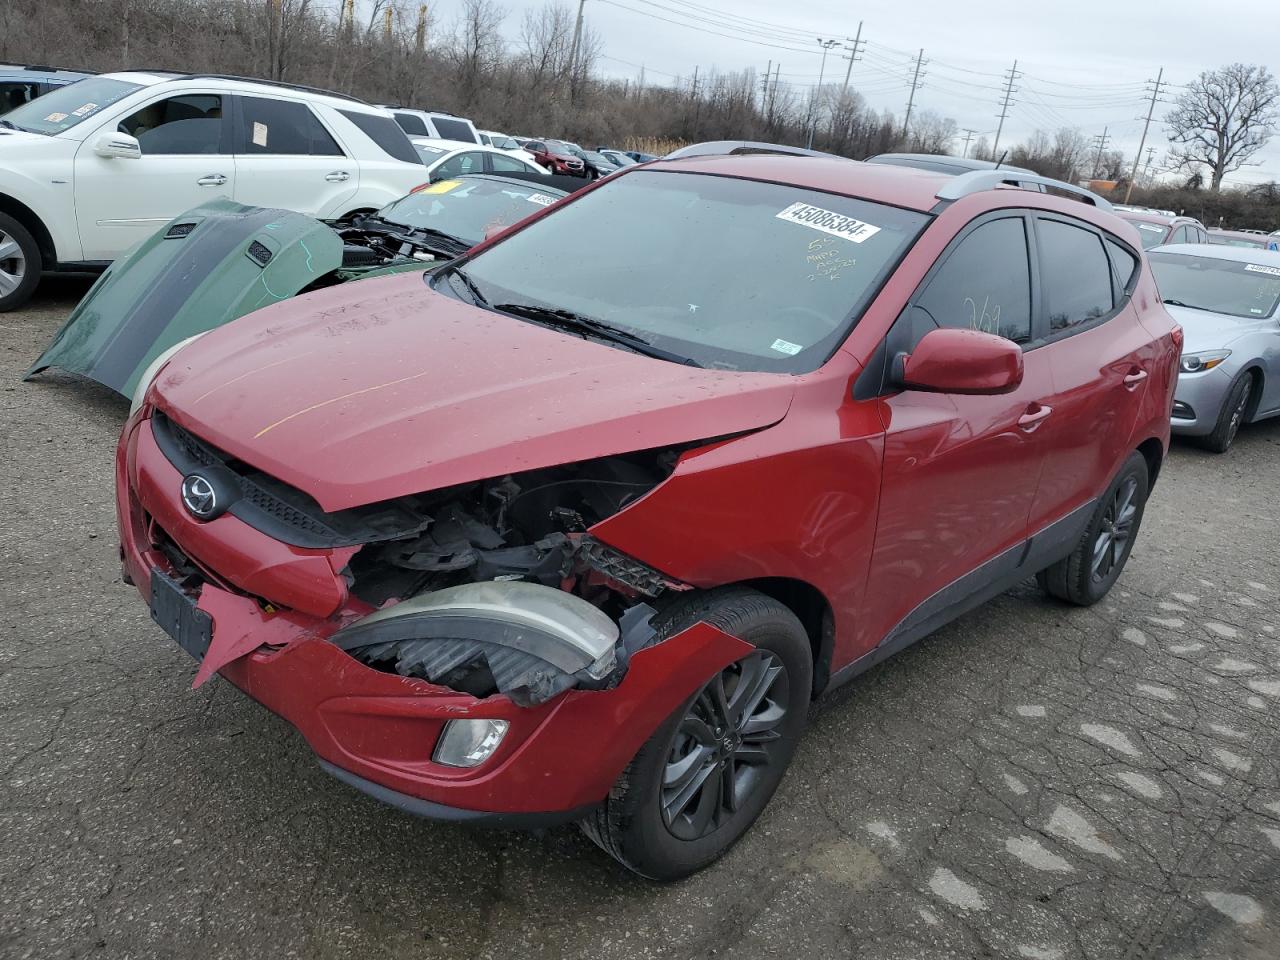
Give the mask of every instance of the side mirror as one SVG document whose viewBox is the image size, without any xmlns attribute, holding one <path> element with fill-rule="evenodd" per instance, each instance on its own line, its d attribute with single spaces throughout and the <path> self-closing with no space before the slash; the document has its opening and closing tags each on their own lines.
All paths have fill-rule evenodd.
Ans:
<svg viewBox="0 0 1280 960">
<path fill-rule="evenodd" d="M 900 381 L 905 388 L 940 393 L 977 395 L 994 395 L 1012 392 L 1021 384 L 1023 377 L 1023 355 L 1020 347 L 1008 339 L 984 332 L 959 329 L 936 329 L 927 333 L 918 343 L 914 352 L 902 357 Z"/>
<path fill-rule="evenodd" d="M 94 151 L 99 157 L 121 159 L 139 159 L 142 155 L 140 144 L 136 138 L 128 134 L 116 132 L 105 134 L 94 143 Z"/>
</svg>

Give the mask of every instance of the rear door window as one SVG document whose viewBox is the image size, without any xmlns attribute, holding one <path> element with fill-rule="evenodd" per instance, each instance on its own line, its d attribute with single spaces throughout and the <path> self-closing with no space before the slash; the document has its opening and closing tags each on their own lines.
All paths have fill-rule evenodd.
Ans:
<svg viewBox="0 0 1280 960">
<path fill-rule="evenodd" d="M 138 140 L 143 155 L 188 155 L 230 153 L 223 145 L 223 98 L 217 95 L 201 94 L 190 94 L 168 98 L 151 103 L 120 121 L 117 128 L 119 132 L 129 134 Z"/>
<path fill-rule="evenodd" d="M 1092 230 L 1057 220 L 1038 219 L 1037 226 L 1042 280 L 1050 335 L 1084 324 L 1109 314 L 1113 310 L 1112 267 L 1100 236 Z"/>
<path fill-rule="evenodd" d="M 470 125 L 466 122 L 458 119 L 441 117 L 432 117 L 433 123 L 442 138 L 457 141 L 476 143 L 477 139 Z"/>
<path fill-rule="evenodd" d="M 451 178 L 468 174 L 484 172 L 484 153 L 477 151 L 466 151 L 454 155 L 443 162 L 432 171 L 432 180 L 438 180 Z"/>
<path fill-rule="evenodd" d="M 344 154 L 338 145 L 306 104 L 297 102 L 255 97 L 239 97 L 240 109 L 237 154 L 340 156 Z"/>
<path fill-rule="evenodd" d="M 492 165 L 492 169 L 496 172 L 530 172 L 530 168 L 527 164 L 516 158 L 499 154 L 490 154 L 490 160 Z"/>
<path fill-rule="evenodd" d="M 928 331 L 939 328 L 977 330 L 998 335 L 1019 343 L 1031 340 L 1031 286 L 1028 245 L 1024 217 L 1016 216 L 993 220 L 979 225 L 959 241 L 910 308 L 911 335 L 908 349 L 912 349 Z"/>
</svg>

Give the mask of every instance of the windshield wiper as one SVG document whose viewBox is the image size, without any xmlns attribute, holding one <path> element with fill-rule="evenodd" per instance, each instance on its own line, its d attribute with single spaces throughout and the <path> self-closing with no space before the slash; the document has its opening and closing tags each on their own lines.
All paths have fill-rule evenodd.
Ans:
<svg viewBox="0 0 1280 960">
<path fill-rule="evenodd" d="M 388 220 L 378 215 L 367 215 L 360 220 L 361 224 L 379 228 L 399 240 L 426 249 L 430 252 L 442 253 L 452 258 L 466 251 L 471 245 L 468 241 L 448 233 L 427 227 L 415 227 L 411 225 Z"/>
<path fill-rule="evenodd" d="M 1192 309 L 1208 312 L 1214 312 L 1208 310 L 1208 308 L 1202 307 L 1187 303 L 1177 299 L 1167 298 L 1162 301 L 1164 304 L 1177 306 Z"/>
<path fill-rule="evenodd" d="M 464 285 L 472 299 L 473 303 L 478 306 L 489 307 L 488 301 L 471 278 L 459 266 L 454 266 L 438 271 L 437 275 L 445 275 L 455 277 Z"/>
<path fill-rule="evenodd" d="M 10 129 L 22 131 L 20 130 L 24 129 L 19 127 L 10 121 L 2 118 L 0 118 L 0 125 Z"/>
<path fill-rule="evenodd" d="M 575 331 L 627 347 L 639 353 L 653 357 L 690 366 L 701 367 L 699 363 L 690 358 L 659 348 L 641 336 L 613 326 L 601 321 L 566 310 L 529 304 L 503 303 L 496 306 L 497 310 L 551 326 Z"/>
</svg>

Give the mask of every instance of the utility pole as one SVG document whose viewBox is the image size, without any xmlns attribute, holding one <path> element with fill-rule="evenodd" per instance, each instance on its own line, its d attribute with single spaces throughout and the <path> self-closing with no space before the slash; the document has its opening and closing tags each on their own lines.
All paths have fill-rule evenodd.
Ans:
<svg viewBox="0 0 1280 960">
<path fill-rule="evenodd" d="M 698 93 L 698 78 L 699 66 L 695 64 L 695 69 L 693 77 L 691 94 L 695 103 L 695 116 L 693 126 L 693 139 L 696 140 L 698 124 L 700 117 L 700 99 Z"/>
<path fill-rule="evenodd" d="M 1008 115 L 1009 109 L 1013 103 L 1012 95 L 1017 89 L 1012 85 L 1022 75 L 1017 69 L 1017 60 L 1015 59 L 1012 67 L 1006 74 L 1005 89 L 1001 106 L 1001 111 L 999 115 L 999 122 L 992 150 L 992 156 L 998 158 L 998 149 L 1004 122 Z"/>
<path fill-rule="evenodd" d="M 770 60 L 767 65 L 765 74 L 761 82 L 762 95 L 761 106 L 761 112 L 764 113 L 767 108 L 769 82 L 772 71 L 772 60 Z"/>
<path fill-rule="evenodd" d="M 1144 181 L 1149 183 L 1151 176 L 1151 169 L 1156 151 L 1156 146 L 1149 146 L 1147 149 L 1147 158 L 1143 173 Z"/>
<path fill-rule="evenodd" d="M 810 103 L 810 121 L 807 148 L 812 149 L 817 125 L 816 104 L 816 97 L 821 93 L 825 71 L 825 63 L 829 50 L 840 42 L 833 39 L 816 38 L 818 43 L 822 48 L 822 57 L 817 87 L 811 90 Z"/>
<path fill-rule="evenodd" d="M 1142 137 L 1135 158 L 1133 167 L 1123 202 L 1128 204 L 1137 174 L 1139 164 L 1151 122 L 1162 84 L 1163 68 L 1162 66 L 1152 88 L 1149 109 L 1145 120 Z"/>
<path fill-rule="evenodd" d="M 578 8 L 571 48 L 569 68 L 571 86 L 576 75 L 583 19 L 585 0 L 579 0 Z"/>
<path fill-rule="evenodd" d="M 1100 174 L 1100 167 L 1103 153 L 1109 138 L 1108 133 L 1108 128 L 1104 126 L 1104 130 L 1102 134 L 1098 135 L 1093 138 L 1097 143 L 1098 148 L 1092 174 L 1093 179 L 1097 179 Z"/>
<path fill-rule="evenodd" d="M 977 131 L 969 128 L 965 128 L 964 131 L 965 134 L 963 147 L 962 158 L 967 158 L 968 149 L 971 142 L 977 134 Z"/>
<path fill-rule="evenodd" d="M 921 48 L 915 61 L 915 65 L 912 83 L 904 119 L 904 123 L 902 137 L 905 144 L 910 117 L 913 109 L 914 99 L 919 83 L 921 76 L 920 72 L 922 65 L 926 62 L 923 57 L 923 48 Z"/>
<path fill-rule="evenodd" d="M 848 62 L 842 92 L 842 97 L 847 93 L 850 81 L 852 67 L 855 61 L 861 60 L 861 50 L 865 43 L 861 38 L 864 23 L 860 20 L 856 35 L 852 42 L 852 46 L 846 45 L 844 49 L 850 52 L 845 58 Z"/>
</svg>

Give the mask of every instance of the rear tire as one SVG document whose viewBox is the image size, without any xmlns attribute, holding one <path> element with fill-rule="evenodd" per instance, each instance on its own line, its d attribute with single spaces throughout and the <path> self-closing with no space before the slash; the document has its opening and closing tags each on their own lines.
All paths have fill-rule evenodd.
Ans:
<svg viewBox="0 0 1280 960">
<path fill-rule="evenodd" d="M 1079 606 L 1090 606 L 1102 599 L 1110 590 L 1122 571 L 1132 550 L 1141 522 L 1149 489 L 1148 467 L 1144 456 L 1135 450 L 1128 458 L 1099 501 L 1087 527 L 1076 547 L 1070 555 L 1037 574 L 1039 585 L 1051 596 Z"/>
<path fill-rule="evenodd" d="M 621 775 L 603 805 L 581 824 L 586 835 L 627 868 L 650 879 L 672 880 L 689 875 L 717 860 L 743 835 L 767 805 L 789 765 L 807 717 L 813 659 L 807 635 L 795 614 L 776 600 L 744 587 L 728 587 L 681 597 L 654 618 L 660 642 L 702 620 L 752 645 L 757 649 L 709 679 L 659 726 Z"/>
<path fill-rule="evenodd" d="M 24 305 L 31 297 L 39 281 L 43 263 L 39 248 L 32 234 L 21 222 L 6 214 L 0 212 L 0 312 L 12 311 Z"/>
<path fill-rule="evenodd" d="M 1221 407 L 1214 429 L 1211 433 L 1200 439 L 1200 444 L 1206 449 L 1219 454 L 1225 453 L 1230 447 L 1247 415 L 1249 406 L 1255 391 L 1254 374 L 1245 372 L 1233 383 Z"/>
</svg>

